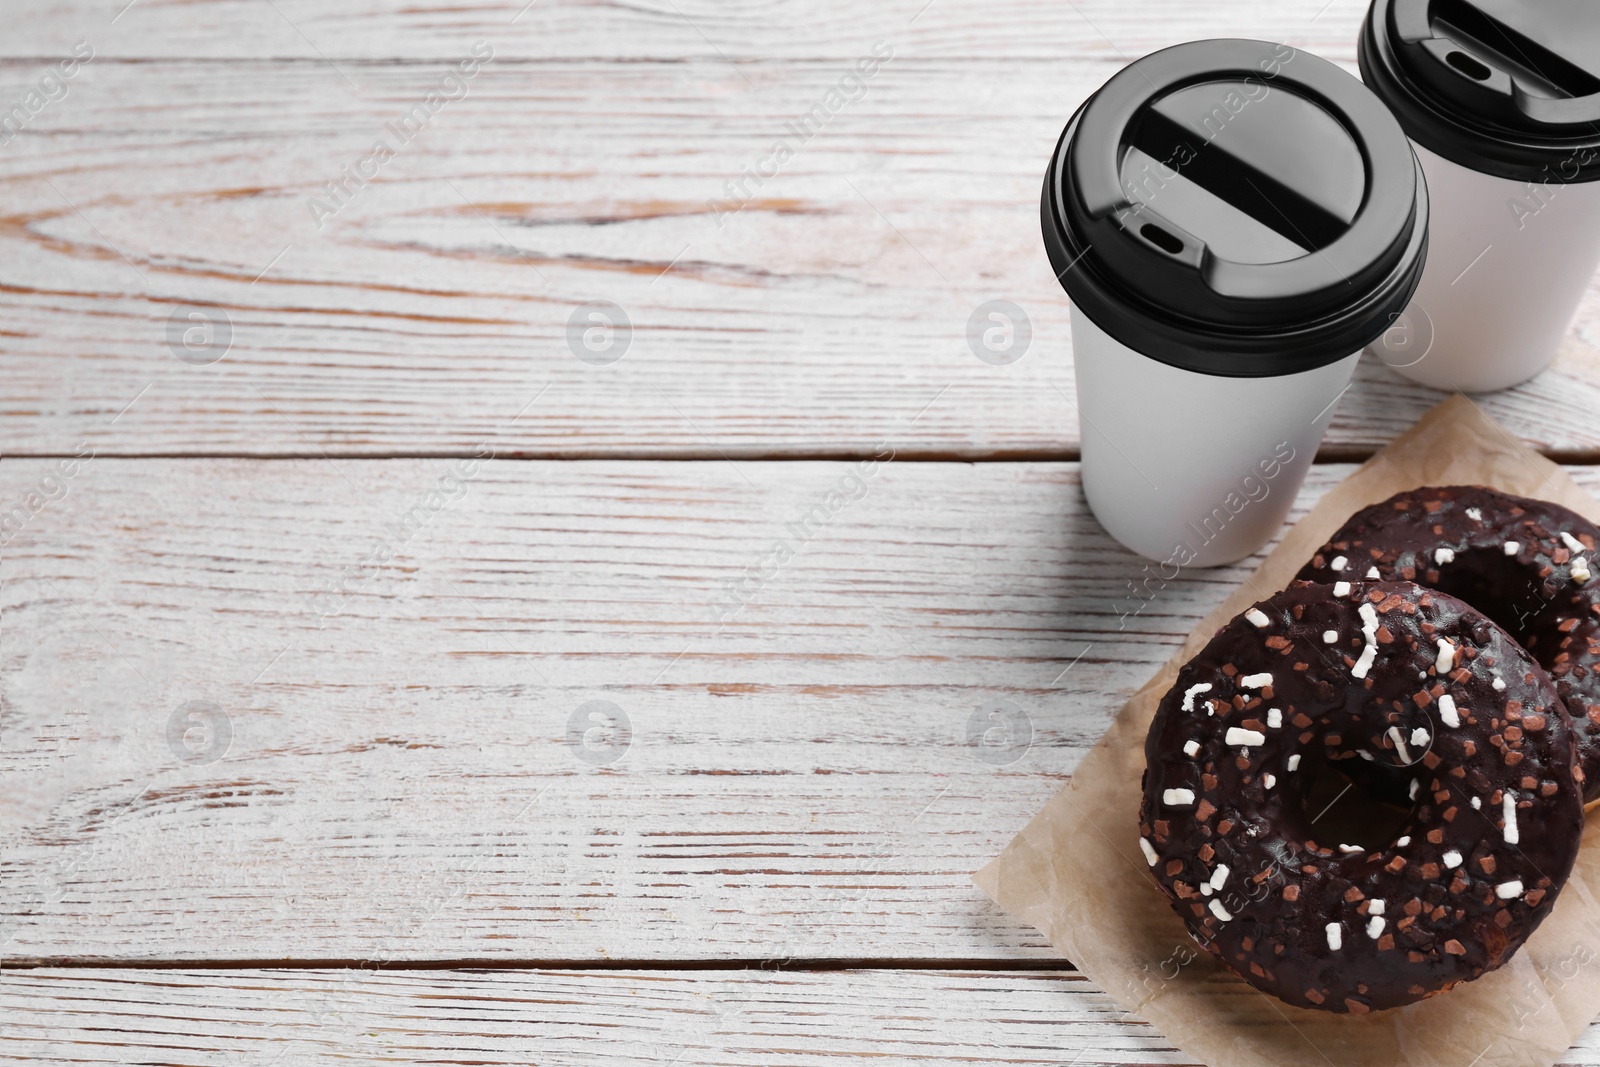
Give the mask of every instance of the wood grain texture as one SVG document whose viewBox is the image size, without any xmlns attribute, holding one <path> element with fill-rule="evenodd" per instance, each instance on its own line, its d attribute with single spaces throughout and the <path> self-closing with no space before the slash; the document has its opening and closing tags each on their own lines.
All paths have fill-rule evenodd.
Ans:
<svg viewBox="0 0 1600 1067">
<path fill-rule="evenodd" d="M 52 481 L 53 460 L 0 464 L 6 506 L 64 484 L 8 541 L 0 565 L 3 649 L 6 846 L 0 862 L 5 956 L 125 959 L 325 959 L 1038 958 L 1052 955 L 1037 934 L 997 913 L 968 881 L 1063 781 L 1124 700 L 1246 571 L 1236 567 L 1181 576 L 1141 611 L 1129 588 L 1145 565 L 1106 539 L 1082 502 L 1074 465 L 883 463 L 855 482 L 855 464 L 487 462 L 462 481 L 454 461 L 121 460 L 97 457 Z M 597 699 L 616 704 L 631 726 L 573 744 Z M 1299 505 L 1303 508 L 1348 468 L 1320 467 Z M 748 603 L 732 615 L 731 581 L 743 579 Z"/>
<path fill-rule="evenodd" d="M 106 455 L 463 455 L 492 435 L 506 454 L 551 457 L 857 456 L 894 431 L 907 457 L 1075 459 L 1079 438 L 1065 301 L 1038 246 L 1039 173 L 1070 111 L 1131 54 L 1209 32 L 1290 37 L 1296 20 L 1310 24 L 1313 46 L 1348 63 L 1358 9 L 1340 0 L 1323 15 L 1255 2 L 1214 10 L 1164 2 L 1083 6 L 1015 2 L 984 7 L 936 2 L 912 24 L 910 6 L 751 5 L 720 8 L 708 37 L 760 61 L 730 63 L 662 11 L 629 5 L 536 4 L 511 31 L 538 17 L 539 35 L 494 39 L 495 57 L 407 142 L 385 130 L 432 92 L 493 19 L 479 4 L 391 12 L 279 4 L 330 57 L 378 47 L 380 59 L 323 63 L 271 5 L 139 3 L 110 29 L 142 58 L 123 61 L 109 43 L 0 153 L 0 299 L 8 373 L 0 414 L 6 455 L 66 454 L 86 440 Z M 1570 461 L 1600 459 L 1600 290 L 1592 290 L 1558 363 L 1533 383 L 1480 401 L 1513 432 Z M 1324 458 L 1364 456 L 1441 399 L 1368 359 L 1334 419 Z M 1013 300 L 1030 318 L 1031 346 L 1016 364 L 995 367 L 974 356 L 966 335 L 975 310 L 991 299 Z M 567 327 L 580 306 L 601 299 L 623 307 L 633 328 L 621 361 L 597 367 L 574 356 Z M 231 348 L 202 367 L 175 358 L 167 336 L 174 312 L 191 303 L 220 306 L 232 328 Z M 897 51 L 809 140 L 787 132 L 881 38 Z M 99 7 L 63 8 L 30 20 L 25 53 L 47 56 Z M 395 154 L 340 203 L 325 191 L 383 138 Z M 0 101 L 23 99 L 43 68 L 29 60 L 0 73 Z M 794 154 L 758 187 L 740 174 L 766 162 L 781 138 Z M 222 43 L 271 60 L 215 62 Z M 877 19 L 904 19 L 909 36 L 879 33 Z M 313 218 L 313 199 L 340 210 Z"/>
<path fill-rule="evenodd" d="M 1069 1067 L 1184 1065 L 1194 1062 L 1076 973 L 870 970 L 818 973 L 750 970 L 678 972 L 202 970 L 12 970 L 0 975 L 0 1063 L 157 1063 L 201 1067 L 372 1062 L 574 1065 L 694 1065 L 818 1067 L 852 1061 Z M 1591 1027 L 1561 1062 L 1562 1067 L 1600 1064 L 1600 1028 Z M 1338 1049 L 1327 1049 L 1330 1064 L 1342 1063 Z"/>
<path fill-rule="evenodd" d="M 480 40 L 490 40 L 501 53 L 518 58 L 624 60 L 855 58 L 861 42 L 882 38 L 902 43 L 907 53 L 930 58 L 1032 58 L 1063 61 L 1137 55 L 1196 37 L 1250 36 L 1286 40 L 1335 57 L 1354 59 L 1354 29 L 1367 6 L 1359 0 L 1250 0 L 1200 6 L 1180 0 L 1075 0 L 1067 5 L 1038 0 L 1000 0 L 980 5 L 944 0 L 890 0 L 865 6 L 838 0 L 666 0 L 621 4 L 574 0 L 442 0 L 423 6 L 396 0 L 362 0 L 337 6 L 309 0 L 207 0 L 201 3 L 113 0 L 65 0 L 28 13 L 0 45 L 0 55 L 11 57 L 55 56 L 85 38 L 110 57 L 282 59 L 322 63 L 341 60 L 430 59 L 453 56 Z"/>
<path fill-rule="evenodd" d="M 1131 1019 L 1079 975 L 1059 972 L 973 973 L 867 971 L 817 974 L 761 971 L 562 973 L 558 972 L 164 971 L 37 970 L 0 974 L 0 1063 L 143 1063 L 244 1067 L 248 1065 L 371 1062 L 574 1065 L 819 1065 L 873 1058 L 889 1062 L 1063 1065 L 1188 1064 L 1147 1025 Z"/>
<path fill-rule="evenodd" d="M 1039 936 L 990 907 L 968 880 L 1057 789 L 1124 700 L 1247 571 L 1241 566 L 1183 575 L 1139 609 L 1128 588 L 1144 565 L 1106 539 L 1082 503 L 1074 465 L 882 463 L 856 482 L 840 463 L 486 462 L 459 482 L 453 461 L 156 461 L 93 458 L 11 538 L 0 564 L 0 603 L 10 635 L 3 648 L 6 846 L 1 864 L 5 956 L 111 959 L 623 960 L 825 958 L 1019 959 L 1051 956 Z M 44 463 L 7 461 L 0 469 L 6 502 L 51 484 Z M 1297 515 L 1349 468 L 1321 466 L 1300 498 Z M 611 701 L 630 730 L 590 720 L 591 701 Z M 748 603 L 734 614 L 728 582 L 743 579 Z"/>
</svg>

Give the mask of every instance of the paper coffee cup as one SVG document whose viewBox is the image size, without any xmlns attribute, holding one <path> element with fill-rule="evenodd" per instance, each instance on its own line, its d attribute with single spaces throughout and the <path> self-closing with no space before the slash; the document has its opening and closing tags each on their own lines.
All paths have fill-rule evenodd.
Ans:
<svg viewBox="0 0 1600 1067">
<path fill-rule="evenodd" d="M 1045 246 L 1071 304 L 1086 498 L 1101 524 L 1122 544 L 1170 569 L 1232 562 L 1257 550 L 1279 530 L 1363 348 L 1386 330 L 1412 296 L 1427 254 L 1427 191 L 1416 157 L 1394 117 L 1357 80 L 1324 60 L 1282 45 L 1225 39 L 1190 43 L 1152 54 L 1128 66 L 1085 102 L 1065 128 L 1046 175 L 1040 210 Z"/>
<path fill-rule="evenodd" d="M 1363 79 L 1391 108 L 1415 146 L 1426 175 L 1431 205 L 1429 261 L 1412 304 L 1372 351 L 1404 376 L 1433 387 L 1477 392 L 1506 388 L 1536 375 L 1552 362 L 1600 261 L 1600 10 L 1587 3 L 1530 3 L 1523 0 L 1374 0 L 1361 33 L 1358 55 Z"/>
</svg>

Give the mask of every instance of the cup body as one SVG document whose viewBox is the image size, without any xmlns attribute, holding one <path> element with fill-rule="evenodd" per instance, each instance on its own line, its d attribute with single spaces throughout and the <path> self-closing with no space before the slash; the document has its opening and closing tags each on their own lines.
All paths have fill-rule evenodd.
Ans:
<svg viewBox="0 0 1600 1067">
<path fill-rule="evenodd" d="M 1407 378 L 1434 388 L 1475 392 L 1507 388 L 1533 377 L 1552 363 L 1600 262 L 1600 182 L 1539 185 L 1479 172 L 1442 157 L 1414 143 L 1428 183 L 1431 210 L 1428 257 L 1420 285 L 1401 323 L 1372 346 L 1375 354 Z"/>
<path fill-rule="evenodd" d="M 1072 308 L 1072 332 L 1080 420 L 1082 480 L 1086 497 L 1097 519 L 1117 541 L 1142 556 L 1176 567 L 1211 566 L 1237 561 L 1259 550 L 1281 529 L 1361 352 L 1311 370 L 1281 376 L 1241 378 L 1198 373 L 1149 358 L 1112 338 L 1076 307 Z"/>
</svg>

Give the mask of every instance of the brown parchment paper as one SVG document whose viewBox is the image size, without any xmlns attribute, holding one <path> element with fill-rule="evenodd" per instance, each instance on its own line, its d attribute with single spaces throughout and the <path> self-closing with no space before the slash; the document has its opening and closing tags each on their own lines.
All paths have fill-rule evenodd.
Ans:
<svg viewBox="0 0 1600 1067">
<path fill-rule="evenodd" d="M 1524 496 L 1556 501 L 1600 523 L 1600 503 L 1577 486 L 1560 467 L 1521 444 L 1462 395 L 1440 405 L 1332 490 L 1294 527 L 1251 577 L 1199 625 L 1181 650 L 1129 701 L 1065 786 L 995 860 L 973 876 L 978 886 L 1006 910 L 1037 927 L 1061 953 L 1128 1010 L 1148 1020 L 1184 1052 L 1213 1067 L 1552 1067 L 1600 1010 L 1600 813 L 1590 813 L 1576 867 L 1550 915 L 1512 960 L 1499 970 L 1428 1001 L 1358 1017 L 1296 1008 L 1255 990 L 1197 947 L 1149 875 L 1136 841 L 1144 740 L 1158 702 L 1186 663 L 1225 620 L 1284 587 L 1300 567 L 1354 511 L 1403 490 L 1426 485 L 1481 484 Z"/>
</svg>

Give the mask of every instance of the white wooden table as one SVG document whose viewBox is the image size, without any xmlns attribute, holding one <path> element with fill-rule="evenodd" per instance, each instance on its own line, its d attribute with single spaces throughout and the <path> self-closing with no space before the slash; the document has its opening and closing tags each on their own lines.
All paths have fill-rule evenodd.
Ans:
<svg viewBox="0 0 1600 1067">
<path fill-rule="evenodd" d="M 517 1 L 63 0 L 10 11 L 0 43 L 0 108 L 24 109 L 0 138 L 2 704 L 0 708 L 0 1058 L 25 1063 L 835 1064 L 844 1058 L 1011 1064 L 1187 1063 L 968 882 L 1073 770 L 1120 704 L 1245 573 L 1245 566 L 1187 575 L 1136 616 L 1127 589 L 1142 563 L 1107 540 L 1081 502 L 1066 308 L 1037 241 L 1041 165 L 1071 109 L 1128 58 L 1191 37 L 1281 38 L 1352 66 L 1358 0 L 990 0 Z M 1477 402 L 1600 492 L 1600 290 L 1592 290 L 1559 362 L 1536 382 Z M 1346 396 L 1295 514 L 1441 397 L 1371 365 Z M 974 309 L 1003 298 L 1027 312 L 1030 346 L 1006 366 L 977 359 L 966 338 Z M 569 338 L 574 311 L 595 300 L 624 309 L 608 362 Z M 828 111 L 829 93 L 879 41 L 893 53 Z M 999 701 L 1029 725 L 1009 746 L 979 736 Z M 801 144 L 788 125 L 821 102 L 828 120 Z M 65 82 L 47 75 L 82 42 L 93 52 Z M 1567 1061 L 1600 1065 L 1600 1029 Z"/>
</svg>

